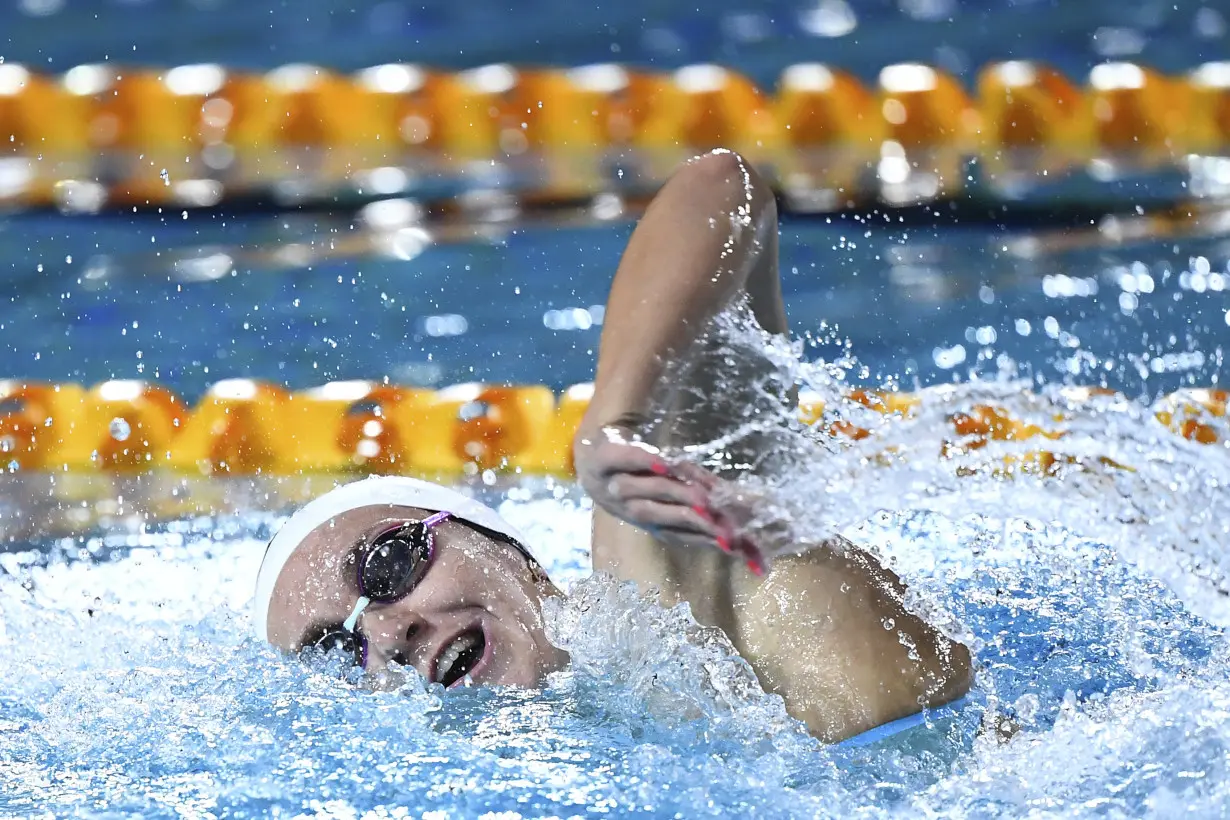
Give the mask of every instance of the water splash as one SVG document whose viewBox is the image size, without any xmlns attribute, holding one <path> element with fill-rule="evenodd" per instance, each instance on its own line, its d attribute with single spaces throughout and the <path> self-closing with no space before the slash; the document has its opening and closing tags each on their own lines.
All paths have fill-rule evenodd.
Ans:
<svg viewBox="0 0 1230 820">
<path fill-rule="evenodd" d="M 634 734 L 644 729 L 646 716 L 653 718 L 658 728 L 695 731 L 697 743 L 734 743 L 745 756 L 763 754 L 767 750 L 818 748 L 797 722 L 790 718 L 780 697 L 764 693 L 750 665 L 740 657 L 723 631 L 697 624 L 686 603 L 667 609 L 659 605 L 655 591 L 641 592 L 633 582 L 620 583 L 600 572 L 572 586 L 566 598 L 549 600 L 545 609 L 549 640 L 571 654 L 573 675 L 613 693 L 616 700 L 603 708 L 619 708 Z"/>
<path fill-rule="evenodd" d="M 1157 419 L 1154 409 L 1124 398 L 1052 386 L 1031 392 L 1028 382 L 1008 378 L 935 388 L 918 394 L 908 414 L 880 412 L 850 388 L 852 381 L 865 375 L 845 344 L 832 359 L 809 362 L 801 357 L 801 344 L 765 334 L 742 304 L 719 317 L 707 337 L 699 367 L 736 370 L 712 392 L 719 410 L 735 421 L 720 438 L 680 446 L 679 454 L 738 478 L 739 491 L 755 497 L 759 513 L 748 528 L 766 532 L 765 544 L 809 543 L 841 532 L 885 510 L 930 510 L 959 515 L 976 511 L 999 519 L 1016 516 L 1054 523 L 1113 547 L 1119 555 L 1161 578 L 1202 616 L 1221 624 L 1230 623 L 1230 568 L 1225 547 L 1230 541 L 1230 454 L 1225 446 L 1206 446 L 1179 437 Z M 953 417 L 976 415 L 984 407 L 1040 432 L 1029 438 L 972 441 L 954 431 Z M 793 391 L 800 388 L 810 401 L 824 404 L 824 412 L 813 425 L 799 421 Z M 831 434 L 837 428 L 860 430 L 857 436 Z"/>
<path fill-rule="evenodd" d="M 1022 813 L 1053 792 L 1060 814 L 1093 814 L 1098 801 L 1133 810 L 1226 799 L 1223 774 L 1230 710 L 1227 655 L 1221 630 L 1196 618 L 1162 584 L 1135 571 L 1107 545 L 1025 520 L 917 511 L 878 514 L 845 534 L 882 552 L 924 600 L 948 612 L 979 644 L 979 689 L 994 709 L 1023 727 L 1005 746 L 986 733 L 971 744 L 939 736 L 929 748 L 831 749 L 813 742 L 754 681 L 722 636 L 696 626 L 684 608 L 667 609 L 602 575 L 578 579 L 551 616 L 553 637 L 572 651 L 576 664 L 539 692 L 473 690 L 446 693 L 412 678 L 396 693 L 370 693 L 345 685 L 326 671 L 293 663 L 249 639 L 245 612 L 261 542 L 269 518 L 253 514 L 150 531 L 139 544 L 96 555 L 48 546 L 6 555 L 0 583 L 0 671 L 9 683 L 0 699 L 1 810 L 22 816 L 102 816 L 110 812 L 170 817 L 187 807 L 216 815 L 361 813 L 406 805 L 418 812 L 569 814 L 595 808 L 646 815 L 881 816 L 958 811 Z M 530 523 L 531 538 L 557 533 L 544 552 L 550 569 L 582 562 L 585 507 L 543 491 L 505 504 Z"/>
<path fill-rule="evenodd" d="M 821 746 L 787 716 L 778 697 L 764 693 L 724 636 L 608 577 L 588 574 L 588 506 L 572 486 L 528 481 L 503 493 L 502 511 L 527 531 L 547 569 L 568 584 L 570 595 L 547 612 L 552 638 L 571 652 L 575 663 L 540 691 L 442 690 L 412 677 L 394 692 L 367 692 L 339 681 L 329 668 L 291 662 L 249 638 L 246 609 L 271 515 L 242 512 L 84 538 L 29 542 L 0 560 L 0 814 L 24 816 L 338 815 L 515 812 L 524 816 L 604 813 L 652 816 L 1017 816 L 1040 812 L 1062 816 L 1215 815 L 1230 798 L 1230 652 L 1225 639 L 1226 453 L 1175 437 L 1144 406 L 1112 398 L 1078 401 L 1058 389 L 1027 395 L 1016 382 L 985 382 L 936 390 L 907 418 L 888 419 L 845 397 L 858 365 L 843 348 L 834 362 L 802 362 L 799 351 L 736 323 L 727 343 L 767 350 L 733 437 L 686 450 L 771 497 L 790 527 L 842 534 L 874 551 L 911 586 L 909 604 L 976 648 L 978 705 L 961 716 L 972 732 L 937 726 L 912 739 L 859 749 Z M 1066 432 L 1042 443 L 1068 461 L 1055 472 L 1005 469 L 1005 458 L 1023 459 L 1038 441 L 999 441 L 959 450 L 948 417 L 981 404 L 998 406 L 1020 421 Z M 823 435 L 790 419 L 784 407 L 796 382 L 827 403 L 820 429 L 840 420 L 868 428 L 861 440 Z M 725 456 L 766 435 L 776 446 L 754 479 Z M 996 728 L 1007 723 L 1018 729 L 1005 743 Z"/>
</svg>

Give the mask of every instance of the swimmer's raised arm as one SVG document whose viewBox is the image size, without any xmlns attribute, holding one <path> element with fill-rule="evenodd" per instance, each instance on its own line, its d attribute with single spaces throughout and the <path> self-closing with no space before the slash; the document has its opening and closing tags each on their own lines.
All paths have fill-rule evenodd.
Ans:
<svg viewBox="0 0 1230 820">
<path fill-rule="evenodd" d="M 709 319 L 746 288 L 759 321 L 771 333 L 785 332 L 787 326 L 777 278 L 777 211 L 772 191 L 751 166 L 735 153 L 724 151 L 699 156 L 681 167 L 659 192 L 631 237 L 618 268 L 607 303 L 595 383 L 595 392 L 587 424 L 606 423 L 645 412 L 651 395 L 669 360 L 685 352 Z"/>
<path fill-rule="evenodd" d="M 595 568 L 661 591 L 664 603 L 687 602 L 699 623 L 721 628 L 755 670 L 765 689 L 783 695 L 788 709 L 822 739 L 836 740 L 962 696 L 971 684 L 971 653 L 905 608 L 905 585 L 869 553 L 839 538 L 826 543 L 790 543 L 791 534 L 744 533 L 753 498 L 732 506 L 730 493 L 714 493 L 725 478 L 664 454 L 686 445 L 722 440 L 721 460 L 754 469 L 773 460 L 775 438 L 740 435 L 749 418 L 772 425 L 780 416 L 765 403 L 762 377 L 772 366 L 759 350 L 737 351 L 704 334 L 711 319 L 744 293 L 761 327 L 774 334 L 787 331 L 778 275 L 776 209 L 770 190 L 738 155 L 718 151 L 684 165 L 662 189 L 641 220 L 618 267 L 608 303 L 593 400 L 574 442 L 579 482 L 594 499 L 593 561 Z M 783 555 L 764 578 L 757 537 L 765 548 Z M 788 409 L 795 396 L 781 392 Z M 737 561 L 718 550 L 740 554 Z"/>
<path fill-rule="evenodd" d="M 580 481 L 599 505 L 620 519 L 654 531 L 672 543 L 729 547 L 705 512 L 707 474 L 688 469 L 685 482 L 666 478 L 667 464 L 656 456 L 656 448 L 625 446 L 622 442 L 641 429 L 655 394 L 660 400 L 664 370 L 685 356 L 710 319 L 744 292 L 760 325 L 773 334 L 788 330 L 777 271 L 777 208 L 772 191 L 751 166 L 734 152 L 718 151 L 695 158 L 681 167 L 655 197 L 633 234 L 619 264 L 606 307 L 593 399 L 576 438 L 576 464 Z M 724 419 L 705 417 L 703 411 L 695 418 L 708 433 L 721 430 Z M 654 445 L 672 437 L 669 430 L 659 429 Z"/>
</svg>

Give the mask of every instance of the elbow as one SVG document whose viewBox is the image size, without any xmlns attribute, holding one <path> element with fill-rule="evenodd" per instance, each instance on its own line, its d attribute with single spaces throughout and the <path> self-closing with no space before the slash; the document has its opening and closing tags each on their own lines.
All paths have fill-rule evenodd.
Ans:
<svg viewBox="0 0 1230 820">
<path fill-rule="evenodd" d="M 739 153 L 728 149 L 715 149 L 687 161 L 675 174 L 675 180 L 689 188 L 693 195 L 708 203 L 727 201 L 749 201 L 757 212 L 764 213 L 766 209 L 776 216 L 776 202 L 771 188 L 749 161 Z"/>
<path fill-rule="evenodd" d="M 934 693 L 932 707 L 956 700 L 968 694 L 974 683 L 974 668 L 972 651 L 962 643 L 952 641 L 947 656 L 935 671 L 934 679 L 942 681 L 942 685 Z"/>
<path fill-rule="evenodd" d="M 758 176 L 747 159 L 739 153 L 730 149 L 718 148 L 699 155 L 685 161 L 679 173 L 692 175 L 713 183 L 729 183 L 744 177 L 750 173 L 759 181 Z"/>
</svg>

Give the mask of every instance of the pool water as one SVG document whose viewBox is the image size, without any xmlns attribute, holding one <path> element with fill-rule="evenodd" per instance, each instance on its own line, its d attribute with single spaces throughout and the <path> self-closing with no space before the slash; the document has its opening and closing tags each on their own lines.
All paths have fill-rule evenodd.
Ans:
<svg viewBox="0 0 1230 820">
<path fill-rule="evenodd" d="M 570 589 L 570 598 L 548 611 L 549 634 L 574 660 L 540 691 L 441 690 L 414 677 L 395 692 L 373 693 L 341 683 L 327 661 L 310 667 L 286 660 L 252 638 L 246 613 L 259 554 L 278 516 L 257 510 L 148 525 L 138 522 L 79 537 L 26 540 L 0 556 L 0 666 L 8 683 L 0 699 L 1 811 L 10 816 L 166 817 L 640 816 L 1017 816 L 1031 812 L 1067 816 L 1214 815 L 1229 796 L 1225 769 L 1230 756 L 1230 668 L 1224 629 L 1230 618 L 1225 552 L 1230 506 L 1230 462 L 1223 453 L 1178 438 L 1131 404 L 1075 408 L 1059 398 L 1030 400 L 1042 411 L 1068 410 L 1069 434 L 1056 449 L 1133 460 L 1133 471 L 1091 466 L 1056 477 L 1021 475 L 1011 479 L 934 457 L 943 435 L 927 418 L 978 402 L 1024 396 L 1020 383 L 976 386 L 939 397 L 901 431 L 883 430 L 880 442 L 913 448 L 892 464 L 863 468 L 869 440 L 844 444 L 791 433 L 795 454 L 816 456 L 814 467 L 780 489 L 786 504 L 820 498 L 796 524 L 809 531 L 832 527 L 874 550 L 912 586 L 911 605 L 977 648 L 977 698 L 963 710 L 964 732 L 939 725 L 908 741 L 853 749 L 822 746 L 788 718 L 779 699 L 764 694 L 725 641 L 697 628 L 683 609 L 665 610 L 633 588 L 587 571 L 588 507 L 573 486 L 543 479 L 475 489 L 529 534 L 550 573 Z M 790 374 L 821 390 L 833 371 L 804 361 Z M 1001 463 L 1020 443 L 1003 443 L 978 454 L 985 466 Z M 999 743 L 994 727 L 1005 720 L 1020 727 L 1010 741 Z M 238 480 L 234 492 L 260 493 Z"/>
<path fill-rule="evenodd" d="M 173 493 L 201 491 L 171 476 L 119 480 L 115 515 L 73 532 L 73 476 L 3 474 L 0 488 L 0 817 L 757 817 L 1221 817 L 1230 798 L 1230 450 L 1176 438 L 1147 409 L 1158 396 L 1187 385 L 1224 386 L 1230 326 L 1230 244 L 1219 232 L 1129 217 L 1082 226 L 898 223 L 853 216 L 788 218 L 782 224 L 782 281 L 798 347 L 732 329 L 732 342 L 763 351 L 786 379 L 825 397 L 836 414 L 874 429 L 865 441 L 827 440 L 792 426 L 782 436 L 782 473 L 764 478 L 801 535 L 839 532 L 877 552 L 912 588 L 910 604 L 977 649 L 977 694 L 954 726 L 937 725 L 905 741 L 849 750 L 812 741 L 721 642 L 677 611 L 589 570 L 589 504 L 570 481 L 493 476 L 470 487 L 528 532 L 546 568 L 571 594 L 549 613 L 552 636 L 574 659 L 540 691 L 439 690 L 413 678 L 393 693 L 347 687 L 327 665 L 292 664 L 252 638 L 247 613 L 261 550 L 300 487 L 297 479 L 226 479 L 208 487 L 214 514 L 166 519 L 143 515 Z M 196 212 L 67 218 L 41 213 L 0 216 L 0 376 L 91 383 L 110 378 L 152 379 L 195 401 L 213 381 L 243 375 L 300 389 L 338 378 L 382 378 L 432 386 L 471 380 L 569 385 L 591 379 L 606 292 L 632 222 L 557 214 L 534 223 L 457 222 L 391 246 L 354 215 Z M 541 59 L 571 64 L 618 58 L 660 68 L 712 58 L 769 84 L 785 64 L 821 55 L 869 79 L 886 61 L 932 61 L 963 76 L 992 58 L 1041 57 L 1076 75 L 1104 57 L 1134 57 L 1171 71 L 1219 57 L 1228 13 L 1213 3 L 1112 3 L 800 2 L 687 4 L 630 2 L 610 8 L 538 3 L 511 18 L 501 4 L 264 2 L 208 0 L 79 4 L 26 0 L 0 8 L 0 49 L 6 58 L 56 70 L 107 57 L 149 64 L 211 60 L 257 69 L 303 59 L 346 68 L 411 57 L 451 67 L 524 58 L 527 36 Z M 1001 441 L 958 458 L 940 459 L 951 414 L 988 403 L 1069 433 L 1045 446 L 1069 461 L 1055 476 L 1003 469 L 1037 444 Z M 913 420 L 878 421 L 840 397 L 849 384 L 933 389 Z M 1109 385 L 1128 398 L 1077 401 L 1061 391 L 1066 384 Z M 843 36 L 817 37 L 823 20 L 856 24 Z M 1019 727 L 1005 743 L 995 727 Z"/>
<path fill-rule="evenodd" d="M 194 402 L 210 384 L 228 377 L 258 378 L 299 389 L 340 379 L 388 377 L 397 383 L 436 386 L 468 381 L 544 383 L 558 390 L 591 379 L 606 293 L 633 222 L 455 227 L 408 253 L 386 254 L 375 240 L 360 245 L 361 252 L 330 253 L 331 244 L 366 233 L 353 220 L 299 215 L 242 218 L 197 213 L 66 220 L 32 214 L 0 221 L 0 303 L 0 346 L 6 376 L 91 384 L 110 378 L 152 379 Z M 821 323 L 837 328 L 869 371 L 851 378 L 876 386 L 893 377 L 905 388 L 1010 371 L 1047 382 L 1076 381 L 1152 397 L 1184 385 L 1213 385 L 1222 371 L 1229 332 L 1230 248 L 1221 237 L 1160 235 L 1129 242 L 1108 239 L 1105 229 L 1000 229 L 984 226 L 897 226 L 849 215 L 840 219 L 787 217 L 782 226 L 783 291 L 795 334 L 820 336 Z"/>
</svg>

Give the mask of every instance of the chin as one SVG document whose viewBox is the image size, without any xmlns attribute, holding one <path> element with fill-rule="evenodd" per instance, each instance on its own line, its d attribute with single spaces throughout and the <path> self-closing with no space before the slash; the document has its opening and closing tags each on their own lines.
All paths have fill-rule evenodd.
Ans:
<svg viewBox="0 0 1230 820">
<path fill-rule="evenodd" d="M 538 666 L 539 674 L 535 686 L 541 686 L 549 675 L 567 667 L 570 662 L 570 658 L 566 652 L 547 643 Z"/>
<path fill-rule="evenodd" d="M 529 689 L 539 689 L 544 685 L 549 675 L 565 667 L 568 662 L 568 655 L 548 644 L 544 647 L 534 647 L 522 663 L 520 658 L 513 668 L 508 669 L 499 677 L 503 680 L 494 685 L 503 685 Z"/>
</svg>

